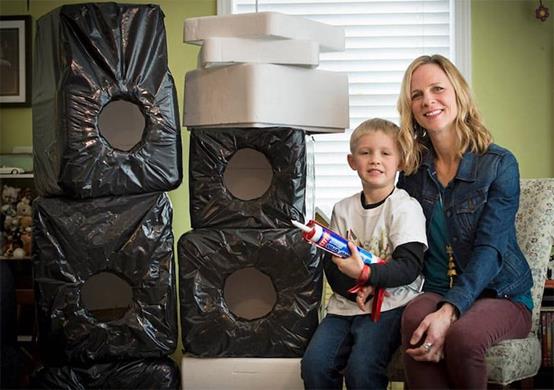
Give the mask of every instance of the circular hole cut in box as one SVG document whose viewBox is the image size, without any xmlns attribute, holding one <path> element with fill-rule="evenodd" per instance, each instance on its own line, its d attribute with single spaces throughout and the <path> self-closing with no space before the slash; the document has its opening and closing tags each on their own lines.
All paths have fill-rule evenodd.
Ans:
<svg viewBox="0 0 554 390">
<path fill-rule="evenodd" d="M 41 348 L 46 354 L 42 357 L 48 365 L 62 365 L 66 364 L 85 365 L 117 359 L 133 359 L 165 356 L 174 352 L 177 338 L 177 322 L 175 279 L 173 260 L 172 208 L 167 193 L 147 194 L 79 200 L 57 197 L 34 199 L 35 216 L 33 224 L 33 236 L 35 247 L 33 268 L 37 293 L 37 309 Z M 97 319 L 82 304 L 90 301 L 82 297 L 83 286 L 91 277 L 101 273 L 111 273 L 129 284 L 132 289 L 132 303 L 121 319 L 104 322 Z M 103 289 L 110 292 L 110 300 L 115 300 L 120 291 L 113 291 L 104 283 Z"/>
<path fill-rule="evenodd" d="M 98 320 L 102 322 L 107 322 L 122 319 L 132 303 L 133 295 L 132 288 L 129 283 L 117 275 L 111 272 L 100 272 L 88 278 L 81 289 L 81 299 L 84 307 Z"/>
<path fill-rule="evenodd" d="M 273 309 L 277 301 L 277 294 L 275 288 L 269 276 L 253 267 L 247 267 L 234 272 L 225 280 L 224 291 L 224 298 L 231 312 L 238 317 L 249 320 L 261 318 L 269 314 Z"/>
<path fill-rule="evenodd" d="M 232 195 L 241 200 L 253 200 L 261 197 L 269 190 L 273 176 L 273 170 L 270 163 L 264 154 L 251 148 L 245 148 L 237 151 L 231 158 L 224 172 L 223 179 L 223 184 Z"/>
<path fill-rule="evenodd" d="M 262 131 L 249 128 L 229 128 L 225 129 L 190 129 L 189 179 L 190 211 L 192 228 L 216 227 L 221 228 L 289 228 L 291 219 L 306 220 L 313 209 L 313 140 L 300 130 L 289 128 L 269 128 Z M 230 187 L 230 179 L 263 174 L 269 186 L 264 193 L 262 189 L 247 197 L 262 195 L 254 199 L 244 200 L 236 196 L 245 197 Z M 250 170 L 257 167 L 258 171 L 239 175 L 229 168 L 230 161 L 238 158 L 242 153 L 257 153 L 262 159 L 265 169 L 260 169 L 262 164 L 244 156 L 240 158 Z"/>
<path fill-rule="evenodd" d="M 105 105 L 98 118 L 98 129 L 103 138 L 115 149 L 123 151 L 130 151 L 142 141 L 144 133 L 146 121 L 144 116 L 138 105 L 125 100 L 114 100 Z"/>
</svg>

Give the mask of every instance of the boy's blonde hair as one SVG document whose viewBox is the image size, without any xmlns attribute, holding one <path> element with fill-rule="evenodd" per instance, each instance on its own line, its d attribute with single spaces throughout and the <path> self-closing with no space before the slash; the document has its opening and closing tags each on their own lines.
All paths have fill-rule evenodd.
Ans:
<svg viewBox="0 0 554 390">
<path fill-rule="evenodd" d="M 400 158 L 400 166 L 403 166 L 405 160 L 404 158 L 405 154 L 403 150 L 402 145 L 399 141 L 400 128 L 394 122 L 379 118 L 372 118 L 361 123 L 352 133 L 350 139 L 350 149 L 351 153 L 354 153 L 361 137 L 370 132 L 381 131 L 386 134 L 393 137 L 399 150 Z"/>
<path fill-rule="evenodd" d="M 419 166 L 424 149 L 431 146 L 425 131 L 417 123 L 413 115 L 411 107 L 412 102 L 410 90 L 413 72 L 419 67 L 426 64 L 434 64 L 440 67 L 452 85 L 455 93 L 458 110 L 455 122 L 458 145 L 457 154 L 461 157 L 466 150 L 481 154 L 485 152 L 492 142 L 492 135 L 482 122 L 481 115 L 473 99 L 469 86 L 459 71 L 447 58 L 440 55 L 425 55 L 417 58 L 410 64 L 404 74 L 397 106 L 400 116 L 400 130 L 399 141 L 403 149 L 405 159 L 404 172 L 409 175 L 415 172 Z"/>
</svg>

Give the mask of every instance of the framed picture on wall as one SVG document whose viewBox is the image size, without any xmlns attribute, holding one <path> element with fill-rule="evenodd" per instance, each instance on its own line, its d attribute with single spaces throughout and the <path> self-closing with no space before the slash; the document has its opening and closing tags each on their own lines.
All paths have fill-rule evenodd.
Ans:
<svg viewBox="0 0 554 390">
<path fill-rule="evenodd" d="M 31 17 L 27 15 L 21 16 L 0 16 L 0 106 L 31 106 L 31 47 L 32 43 L 31 34 Z"/>
</svg>

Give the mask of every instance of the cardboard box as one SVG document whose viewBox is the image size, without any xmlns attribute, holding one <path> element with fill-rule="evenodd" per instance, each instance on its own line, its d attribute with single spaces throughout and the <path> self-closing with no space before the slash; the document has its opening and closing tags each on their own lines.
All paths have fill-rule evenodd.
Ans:
<svg viewBox="0 0 554 390">
<path fill-rule="evenodd" d="M 209 38 L 205 39 L 198 57 L 198 67 L 202 68 L 248 62 L 249 63 L 266 63 L 302 66 L 312 68 L 319 66 L 319 47 L 316 42 L 307 40 L 297 40 L 293 39 L 279 40 L 274 39 L 264 40 L 245 38 Z"/>
</svg>

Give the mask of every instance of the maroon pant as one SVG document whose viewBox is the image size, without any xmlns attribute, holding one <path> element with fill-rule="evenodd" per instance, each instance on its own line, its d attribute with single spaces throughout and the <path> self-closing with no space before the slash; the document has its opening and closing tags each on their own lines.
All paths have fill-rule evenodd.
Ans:
<svg viewBox="0 0 554 390">
<path fill-rule="evenodd" d="M 452 324 L 447 333 L 444 345 L 444 359 L 438 363 L 428 362 L 419 362 L 404 354 L 404 365 L 409 389 L 445 389 L 449 388 L 464 389 L 487 389 L 487 368 L 484 355 L 490 346 L 502 340 L 509 339 L 526 338 L 531 328 L 531 312 L 523 305 L 506 299 L 484 298 L 475 301 L 471 308 Z M 414 331 L 427 314 L 434 312 L 437 308 L 437 303 L 443 299 L 440 295 L 433 293 L 424 293 L 409 303 L 404 312 L 402 320 L 402 344 L 403 350 L 411 346 L 409 341 Z"/>
</svg>

